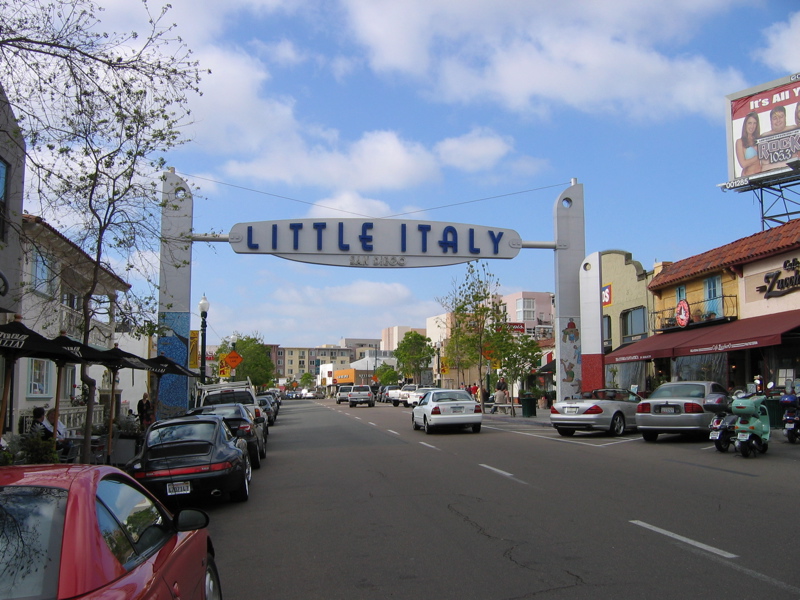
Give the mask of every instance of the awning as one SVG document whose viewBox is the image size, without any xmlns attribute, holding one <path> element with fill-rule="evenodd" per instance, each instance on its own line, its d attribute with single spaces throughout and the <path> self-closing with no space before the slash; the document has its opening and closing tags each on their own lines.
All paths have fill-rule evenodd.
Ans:
<svg viewBox="0 0 800 600">
<path fill-rule="evenodd" d="M 738 320 L 724 325 L 703 328 L 701 337 L 685 340 L 675 346 L 674 356 L 687 356 L 691 355 L 733 351 L 781 344 L 783 334 L 796 328 L 800 327 L 800 310 L 785 312 Z"/>
<path fill-rule="evenodd" d="M 706 333 L 707 329 L 694 329 L 682 330 L 674 332 L 656 334 L 642 340 L 618 349 L 605 356 L 605 364 L 612 364 L 648 360 L 659 358 L 670 358 L 674 356 L 674 348 L 680 345 L 685 344 Z"/>
<path fill-rule="evenodd" d="M 555 371 L 555 362 L 556 361 L 552 360 L 545 365 L 539 369 L 538 368 L 537 374 L 541 374 L 554 373 Z"/>
</svg>

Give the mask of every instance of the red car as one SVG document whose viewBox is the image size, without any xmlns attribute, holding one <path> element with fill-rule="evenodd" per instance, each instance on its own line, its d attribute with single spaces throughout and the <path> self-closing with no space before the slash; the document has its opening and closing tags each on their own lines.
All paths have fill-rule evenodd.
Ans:
<svg viewBox="0 0 800 600">
<path fill-rule="evenodd" d="M 117 598 L 122 599 L 186 598 L 215 600 L 222 598 L 219 576 L 214 559 L 214 550 L 206 529 L 210 518 L 201 510 L 185 509 L 173 515 L 139 484 L 126 474 L 110 465 L 58 465 L 0 466 L 0 599 L 15 599 Z"/>
</svg>

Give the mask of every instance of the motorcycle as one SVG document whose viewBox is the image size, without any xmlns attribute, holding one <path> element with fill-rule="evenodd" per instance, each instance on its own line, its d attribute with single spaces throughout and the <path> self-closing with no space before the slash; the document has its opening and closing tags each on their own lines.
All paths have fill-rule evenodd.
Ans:
<svg viewBox="0 0 800 600">
<path fill-rule="evenodd" d="M 783 417 L 783 433 L 789 443 L 795 444 L 800 437 L 800 412 L 798 412 L 798 400 L 796 394 L 796 387 L 791 380 L 787 380 L 786 383 L 785 393 L 780 397 L 780 404 L 785 410 Z"/>
<path fill-rule="evenodd" d="M 731 398 L 722 394 L 712 394 L 704 401 L 704 410 L 714 413 L 710 425 L 710 430 L 709 439 L 714 441 L 716 450 L 723 453 L 727 452 L 735 436 L 735 424 L 738 417 L 731 411 Z"/>
<path fill-rule="evenodd" d="M 735 424 L 736 439 L 735 444 L 736 451 L 746 458 L 752 455 L 767 453 L 770 436 L 770 423 L 767 408 L 763 403 L 766 398 L 765 393 L 755 393 L 733 399 L 732 410 L 738 417 Z M 770 382 L 767 387 L 771 389 L 774 383 Z"/>
</svg>

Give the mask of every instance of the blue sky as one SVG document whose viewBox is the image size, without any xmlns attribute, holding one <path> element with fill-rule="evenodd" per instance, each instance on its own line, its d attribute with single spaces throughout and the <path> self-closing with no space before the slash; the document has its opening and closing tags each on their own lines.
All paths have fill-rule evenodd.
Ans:
<svg viewBox="0 0 800 600">
<path fill-rule="evenodd" d="M 410 218 L 515 228 L 523 240 L 553 241 L 552 207 L 572 177 L 585 185 L 586 251 L 625 249 L 648 270 L 655 261 L 681 259 L 761 230 L 759 207 L 752 193 L 721 192 L 717 185 L 727 180 L 725 96 L 800 71 L 800 6 L 796 1 L 676 0 L 665 4 L 630 0 L 545 2 L 536 0 L 225 0 L 173 0 L 169 19 L 203 66 L 213 71 L 203 81 L 204 96 L 190 100 L 196 121 L 187 132 L 193 141 L 167 157 L 169 164 L 195 187 L 195 231 L 226 233 L 238 222 L 310 217 L 391 216 L 416 211 Z M 436 299 L 447 295 L 465 272 L 465 265 L 407 270 L 377 270 L 309 265 L 267 256 L 236 256 L 227 244 L 194 244 L 192 306 L 205 293 L 209 300 L 209 344 L 235 331 L 289 347 L 336 343 L 342 337 L 379 337 L 382 328 L 397 325 L 424 327 L 426 317 L 444 312 Z M 522 250 L 516 259 L 488 263 L 505 291 L 554 291 L 552 250 Z M 108 29 L 128 29 L 142 16 L 139 3 L 106 1 Z"/>
</svg>

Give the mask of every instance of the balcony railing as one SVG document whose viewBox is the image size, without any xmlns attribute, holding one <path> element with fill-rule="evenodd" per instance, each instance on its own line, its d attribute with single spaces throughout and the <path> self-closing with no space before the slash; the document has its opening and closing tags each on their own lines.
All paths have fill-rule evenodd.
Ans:
<svg viewBox="0 0 800 600">
<path fill-rule="evenodd" d="M 60 320 L 61 329 L 66 331 L 67 335 L 76 339 L 82 339 L 83 325 L 83 318 L 80 312 L 62 305 L 59 308 L 61 317 Z M 93 320 L 92 327 L 89 338 L 89 343 L 101 347 L 109 347 L 113 331 L 109 324 Z"/>
<path fill-rule="evenodd" d="M 697 302 L 689 303 L 690 313 L 690 319 L 689 326 L 702 322 L 708 322 L 722 319 L 727 320 L 738 317 L 738 296 L 723 295 Z M 678 327 L 675 313 L 677 303 L 658 311 L 652 311 L 650 317 L 652 330 L 657 331 Z"/>
</svg>

